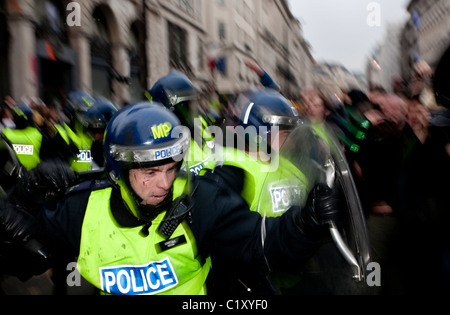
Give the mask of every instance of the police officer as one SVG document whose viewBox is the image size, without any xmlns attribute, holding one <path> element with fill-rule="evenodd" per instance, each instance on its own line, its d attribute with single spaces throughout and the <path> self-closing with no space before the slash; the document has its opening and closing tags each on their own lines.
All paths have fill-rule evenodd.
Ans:
<svg viewBox="0 0 450 315">
<path fill-rule="evenodd" d="M 316 232 L 324 223 L 338 215 L 338 201 L 333 194 L 317 186 L 304 207 L 293 207 L 280 217 L 263 219 L 260 214 L 250 211 L 247 204 L 235 189 L 234 172 L 222 168 L 195 178 L 191 183 L 179 172 L 190 141 L 188 133 L 184 132 L 176 116 L 159 104 L 141 103 L 125 108 L 111 120 L 106 131 L 105 140 L 106 169 L 109 181 L 86 183 L 72 189 L 60 203 L 55 211 L 44 211 L 42 217 L 48 235 L 78 255 L 78 262 L 81 275 L 103 292 L 114 294 L 206 294 L 205 280 L 209 272 L 209 255 L 214 252 L 224 257 L 234 257 L 237 262 L 251 264 L 263 274 L 269 268 L 282 268 L 286 261 L 301 261 L 310 256 L 317 244 Z M 3 225 L 2 229 L 12 232 L 12 227 Z M 261 232 L 262 227 L 268 237 L 263 240 Z"/>
<path fill-rule="evenodd" d="M 18 158 L 21 163 L 27 170 L 31 170 L 44 161 L 60 159 L 64 160 L 74 156 L 75 152 L 60 134 L 49 135 L 38 128 L 34 122 L 33 117 L 33 111 L 27 104 L 20 104 L 13 108 L 13 114 L 16 125 L 15 129 L 4 128 L 2 137 L 10 143 L 16 153 Z"/>
<path fill-rule="evenodd" d="M 298 113 L 291 103 L 277 91 L 270 89 L 256 89 L 242 93 L 238 99 L 237 106 L 241 111 L 239 125 L 245 129 L 236 129 L 236 142 L 234 147 L 223 147 L 223 155 L 218 154 L 214 157 L 217 162 L 214 171 L 235 172 L 234 180 L 236 189 L 247 203 L 250 210 L 258 213 L 263 217 L 279 217 L 293 206 L 304 206 L 309 192 L 317 181 L 317 177 L 322 171 L 316 168 L 318 156 L 310 156 L 309 150 L 319 152 L 321 140 L 308 126 L 303 126 L 303 122 Z M 238 292 L 243 293 L 272 294 L 277 291 L 266 278 L 255 272 L 251 265 L 234 268 L 225 257 L 213 257 L 213 275 L 214 279 L 213 293 L 218 295 L 229 294 Z M 285 150 L 281 150 L 286 140 L 294 130 L 301 134 L 301 141 L 295 145 L 295 155 L 300 157 L 302 151 L 308 151 L 306 159 L 293 159 L 286 155 L 282 154 Z M 321 165 L 325 164 L 325 150 L 323 150 Z M 304 160 L 296 164 L 295 160 Z"/>
<path fill-rule="evenodd" d="M 104 134 L 108 123 L 119 110 L 118 106 L 107 99 L 102 97 L 94 97 L 94 104 L 90 107 L 87 110 L 80 118 L 86 132 L 90 138 L 91 144 L 90 151 L 92 170 L 97 170 L 104 167 L 103 144 Z"/>
<path fill-rule="evenodd" d="M 73 142 L 79 150 L 77 157 L 71 160 L 70 164 L 73 170 L 77 172 L 88 172 L 102 168 L 104 163 L 102 155 L 102 142 L 105 129 L 107 124 L 114 114 L 118 112 L 119 108 L 117 105 L 102 97 L 94 97 L 83 91 L 77 90 L 69 93 L 68 109 L 70 113 L 71 119 L 70 125 L 64 124 L 58 129 L 61 134 L 66 134 L 66 138 Z"/>
<path fill-rule="evenodd" d="M 191 81 L 186 75 L 173 69 L 169 74 L 159 79 L 148 92 L 147 97 L 153 101 L 162 104 L 167 108 L 174 112 L 183 125 L 187 126 L 191 133 L 190 153 L 186 160 L 188 170 L 196 175 L 210 162 L 211 157 L 211 153 L 215 145 L 214 138 L 207 130 L 213 123 L 199 105 L 200 99 L 200 94 Z"/>
<path fill-rule="evenodd" d="M 5 138 L 10 141 L 20 161 L 27 169 L 31 169 L 37 166 L 40 162 L 40 153 L 43 137 L 40 131 L 35 125 L 33 121 L 33 112 L 31 108 L 23 103 L 13 108 L 13 119 L 16 125 L 15 129 L 6 128 L 2 131 Z"/>
</svg>

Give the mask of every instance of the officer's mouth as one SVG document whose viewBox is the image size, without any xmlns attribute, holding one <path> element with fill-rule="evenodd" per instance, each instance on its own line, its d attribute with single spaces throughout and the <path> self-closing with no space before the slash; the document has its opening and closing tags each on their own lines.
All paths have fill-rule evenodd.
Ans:
<svg viewBox="0 0 450 315">
<path fill-rule="evenodd" d="M 162 202 L 168 195 L 168 193 L 167 193 L 163 195 L 155 195 L 150 197 L 150 199 L 156 202 L 157 203 Z"/>
</svg>

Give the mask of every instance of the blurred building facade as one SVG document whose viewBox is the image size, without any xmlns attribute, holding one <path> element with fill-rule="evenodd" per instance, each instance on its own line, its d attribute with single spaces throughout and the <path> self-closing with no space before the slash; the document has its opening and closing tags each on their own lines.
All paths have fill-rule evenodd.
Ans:
<svg viewBox="0 0 450 315">
<path fill-rule="evenodd" d="M 414 51 L 433 68 L 436 67 L 445 50 L 450 46 L 450 1 L 446 0 L 411 0 L 406 9 L 410 14 L 411 18 L 405 27 L 404 37 L 409 36 L 409 40 L 404 39 L 403 52 L 405 56 L 415 57 Z M 404 69 L 407 75 L 408 66 L 405 63 Z"/>
<path fill-rule="evenodd" d="M 407 80 L 414 76 L 413 64 L 419 60 L 425 60 L 434 70 L 445 51 L 450 45 L 450 1 L 446 0 L 411 0 L 405 9 L 409 14 L 409 18 L 400 28 L 392 29 L 387 34 L 383 42 L 378 44 L 376 51 L 368 60 L 367 65 L 367 77 L 370 86 L 383 86 L 387 90 L 391 91 L 391 86 L 392 76 L 399 75 L 404 79 Z"/>
<path fill-rule="evenodd" d="M 392 92 L 392 83 L 395 77 L 402 77 L 401 56 L 401 38 L 404 25 L 400 24 L 391 24 L 387 26 L 383 42 L 378 45 L 372 53 L 367 64 L 367 76 L 371 86 L 376 86 L 384 88 L 387 91 Z"/>
<path fill-rule="evenodd" d="M 245 59 L 253 59 L 265 69 L 281 87 L 283 93 L 290 98 L 298 98 L 300 88 L 312 82 L 313 64 L 309 45 L 303 37 L 300 22 L 291 14 L 287 1 L 261 0 L 216 0 L 206 1 L 208 14 L 206 24 L 211 36 L 208 45 L 208 58 L 219 61 L 219 69 L 214 74 L 214 81 L 221 90 L 226 93 L 233 93 L 244 87 L 257 84 L 258 78 L 245 65 Z"/>
<path fill-rule="evenodd" d="M 275 79 L 287 96 L 295 98 L 299 93 L 299 87 L 310 84 L 313 66 L 308 44 L 303 37 L 300 23 L 292 15 L 286 1 L 268 0 L 99 0 L 81 1 L 53 0 L 0 0 L 0 96 L 10 95 L 17 99 L 26 96 L 38 96 L 48 102 L 55 98 L 63 99 L 68 91 L 79 88 L 96 95 L 102 95 L 121 105 L 142 100 L 145 90 L 150 88 L 158 78 L 166 74 L 172 69 L 178 69 L 187 74 L 202 91 L 213 87 L 222 93 L 232 93 L 257 83 L 258 79 L 244 64 L 245 59 L 254 59 Z"/>
<path fill-rule="evenodd" d="M 343 92 L 347 92 L 355 89 L 363 91 L 367 91 L 367 83 L 364 75 L 351 72 L 341 64 L 319 63 L 314 70 L 314 84 L 320 87 L 325 96 L 335 104 L 342 104 L 344 100 Z"/>
</svg>

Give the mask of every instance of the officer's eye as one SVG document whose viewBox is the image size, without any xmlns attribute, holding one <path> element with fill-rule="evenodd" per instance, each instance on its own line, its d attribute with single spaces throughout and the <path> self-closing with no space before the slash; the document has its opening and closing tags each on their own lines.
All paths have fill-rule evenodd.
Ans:
<svg viewBox="0 0 450 315">
<path fill-rule="evenodd" d="M 146 171 L 142 174 L 147 177 L 151 177 L 154 176 L 155 172 L 153 171 L 152 171 L 148 170 L 150 171 Z"/>
<path fill-rule="evenodd" d="M 174 166 L 167 171 L 170 173 L 178 172 L 177 171 L 178 168 L 176 164 L 175 166 Z"/>
</svg>

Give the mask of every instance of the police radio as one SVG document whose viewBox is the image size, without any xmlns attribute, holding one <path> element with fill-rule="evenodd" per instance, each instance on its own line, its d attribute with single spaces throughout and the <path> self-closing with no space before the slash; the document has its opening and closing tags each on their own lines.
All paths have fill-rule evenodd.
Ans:
<svg viewBox="0 0 450 315">
<path fill-rule="evenodd" d="M 180 224 L 188 217 L 191 209 L 190 204 L 190 200 L 188 195 L 183 195 L 176 199 L 171 209 L 167 211 L 167 212 L 158 229 L 158 232 L 167 239 L 169 239 L 175 231 Z"/>
</svg>

